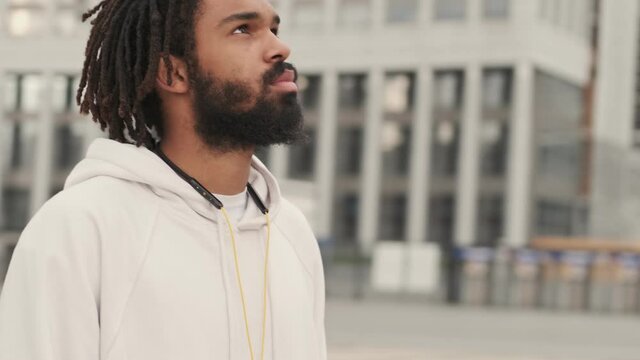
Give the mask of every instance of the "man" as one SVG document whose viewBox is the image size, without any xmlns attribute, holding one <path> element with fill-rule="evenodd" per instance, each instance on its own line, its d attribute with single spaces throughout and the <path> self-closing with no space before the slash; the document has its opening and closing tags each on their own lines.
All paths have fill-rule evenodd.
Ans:
<svg viewBox="0 0 640 360">
<path fill-rule="evenodd" d="M 64 190 L 46 203 L 29 223 L 18 242 L 0 301 L 0 360 L 12 360 L 255 359 L 300 360 L 326 359 L 324 320 L 324 277 L 318 245 L 302 214 L 281 196 L 276 180 L 253 154 L 256 146 L 299 141 L 302 136 L 302 115 L 296 98 L 295 67 L 285 62 L 291 51 L 277 36 L 280 19 L 266 0 L 104 0 L 84 16 L 85 20 L 94 16 L 78 98 L 82 113 L 90 113 L 112 140 L 97 139 L 91 145 L 86 156 L 69 175 Z"/>
</svg>

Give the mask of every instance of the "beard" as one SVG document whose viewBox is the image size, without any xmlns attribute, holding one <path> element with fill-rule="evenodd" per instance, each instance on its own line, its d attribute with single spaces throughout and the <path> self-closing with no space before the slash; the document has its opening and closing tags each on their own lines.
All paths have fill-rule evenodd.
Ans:
<svg viewBox="0 0 640 360">
<path fill-rule="evenodd" d="M 219 81 L 208 75 L 196 64 L 193 81 L 194 91 L 195 132 L 207 146 L 218 151 L 227 152 L 237 150 L 246 150 L 256 146 L 266 146 L 276 144 L 293 144 L 306 140 L 303 128 L 303 115 L 296 93 L 278 93 L 270 90 L 269 86 L 287 69 L 296 71 L 292 64 L 280 62 L 263 75 L 261 89 L 256 96 L 249 82 Z"/>
</svg>

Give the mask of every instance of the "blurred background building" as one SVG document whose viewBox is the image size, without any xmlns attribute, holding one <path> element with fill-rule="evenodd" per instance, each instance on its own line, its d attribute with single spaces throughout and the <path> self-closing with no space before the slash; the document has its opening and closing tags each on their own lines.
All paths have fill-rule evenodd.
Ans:
<svg viewBox="0 0 640 360">
<path fill-rule="evenodd" d="M 635 175 L 640 174 L 640 68 L 640 14 L 637 0 L 273 0 L 273 4 L 283 19 L 281 35 L 293 48 L 292 60 L 302 73 L 299 82 L 310 142 L 304 145 L 258 149 L 258 155 L 285 184 L 284 188 L 307 213 L 329 261 L 340 257 L 341 249 L 348 249 L 350 265 L 366 269 L 352 280 L 395 292 L 439 293 L 452 301 L 466 300 L 465 287 L 489 303 L 500 292 L 497 278 L 529 277 L 533 282 L 549 273 L 569 280 L 590 277 L 594 254 L 618 255 L 619 250 L 588 252 L 589 261 L 575 260 L 586 254 L 561 247 L 549 252 L 584 271 L 544 270 L 542 253 L 518 252 L 532 247 L 536 238 L 549 236 L 576 238 L 598 237 L 609 241 L 640 240 L 640 188 Z M 77 114 L 75 95 L 89 26 L 79 23 L 80 14 L 91 5 L 83 0 L 5 0 L 0 5 L 0 238 L 9 250 L 32 214 L 50 197 L 61 190 L 65 177 L 100 131 L 90 120 Z M 509 267 L 500 275 L 500 249 L 508 249 Z M 474 289 L 473 276 L 491 285 Z M 530 294 L 547 293 L 541 288 L 531 288 Z M 635 287 L 636 298 L 640 297 L 640 279 Z M 630 266 L 640 267 L 631 253 Z M 327 267 L 330 288 L 333 268 Z"/>
</svg>

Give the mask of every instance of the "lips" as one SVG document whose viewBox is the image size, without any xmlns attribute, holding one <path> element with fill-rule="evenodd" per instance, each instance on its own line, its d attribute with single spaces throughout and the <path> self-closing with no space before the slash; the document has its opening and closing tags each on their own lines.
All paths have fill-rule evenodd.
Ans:
<svg viewBox="0 0 640 360">
<path fill-rule="evenodd" d="M 285 70 L 272 84 L 273 88 L 279 91 L 288 92 L 297 92 L 298 88 L 295 82 L 296 78 L 296 73 L 292 70 Z"/>
<path fill-rule="evenodd" d="M 293 83 L 295 80 L 295 72 L 291 70 L 285 70 L 283 74 L 274 81 L 274 85 L 275 84 L 282 82 L 289 82 Z"/>
</svg>

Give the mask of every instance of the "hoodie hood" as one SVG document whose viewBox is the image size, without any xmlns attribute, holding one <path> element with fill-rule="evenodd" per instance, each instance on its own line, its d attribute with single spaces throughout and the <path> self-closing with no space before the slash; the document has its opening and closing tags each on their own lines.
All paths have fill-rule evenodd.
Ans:
<svg viewBox="0 0 640 360">
<path fill-rule="evenodd" d="M 147 186 L 159 196 L 168 200 L 182 201 L 199 214 L 213 221 L 217 221 L 219 211 L 168 166 L 158 155 L 146 148 L 102 138 L 93 141 L 90 145 L 85 158 L 76 165 L 66 180 L 64 188 L 68 188 L 96 177 L 105 176 L 125 181 L 134 182 Z M 280 189 L 274 177 L 257 157 L 253 155 L 249 177 L 249 182 L 267 207 L 272 218 L 276 217 L 279 210 L 281 199 Z M 248 211 L 242 219 L 239 225 L 243 227 L 250 225 L 261 225 L 264 221 L 264 216 L 254 207 L 248 207 L 253 211 Z"/>
</svg>

